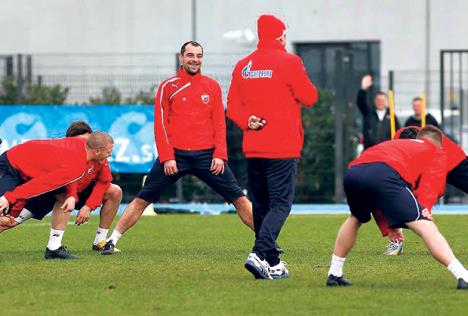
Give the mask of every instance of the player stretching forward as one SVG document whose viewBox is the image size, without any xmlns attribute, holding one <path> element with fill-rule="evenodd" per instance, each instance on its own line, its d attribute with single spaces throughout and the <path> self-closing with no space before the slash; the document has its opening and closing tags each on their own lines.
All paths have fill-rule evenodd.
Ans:
<svg viewBox="0 0 468 316">
<path fill-rule="evenodd" d="M 62 238 L 70 216 L 70 212 L 74 209 L 79 210 L 76 220 L 76 224 L 80 225 L 88 221 L 91 211 L 102 205 L 100 213 L 100 221 L 92 247 L 93 250 L 99 250 L 104 246 L 108 231 L 117 212 L 122 196 L 122 191 L 119 186 L 111 183 L 112 177 L 108 161 L 102 162 L 89 162 L 85 175 L 78 181 L 66 187 L 67 195 L 64 188 L 50 192 L 28 200 L 26 206 L 15 219 L 12 226 L 0 225 L 0 232 L 18 225 L 31 218 L 42 220 L 53 208 L 52 215 L 52 225 L 49 242 L 45 252 L 45 259 L 77 259 L 78 257 L 70 253 L 61 243 Z M 87 139 L 92 132 L 91 126 L 83 121 L 72 122 L 66 132 L 66 137 L 73 137 L 77 136 Z M 62 206 L 67 197 L 73 197 L 75 204 L 70 204 L 67 209 L 63 209 Z"/>
<path fill-rule="evenodd" d="M 464 192 L 468 194 L 468 159 L 463 149 L 457 144 L 444 135 L 443 134 L 442 149 L 445 151 L 447 160 L 447 173 L 446 182 L 454 186 Z M 382 215 L 380 211 L 374 211 L 373 214 L 376 222 L 383 236 L 388 236 L 390 239 L 390 243 L 385 253 L 387 255 L 400 255 L 402 252 L 404 237 L 401 229 L 393 229 L 389 228 L 384 217 Z M 421 128 L 416 126 L 409 126 L 398 130 L 393 139 L 414 139 Z M 417 189 L 415 194 L 418 195 Z M 439 192 L 442 194 L 445 192 Z"/>
<path fill-rule="evenodd" d="M 346 286 L 352 284 L 343 277 L 343 266 L 347 255 L 354 246 L 360 225 L 369 221 L 371 217 L 371 212 L 375 209 L 381 210 L 391 227 L 406 227 L 412 230 L 424 240 L 426 246 L 434 258 L 448 268 L 458 281 L 457 289 L 468 289 L 468 272 L 465 268 L 455 257 L 448 243 L 431 220 L 432 216 L 430 212 L 445 184 L 446 164 L 445 153 L 440 147 L 442 143 L 442 131 L 432 126 L 427 126 L 418 133 L 417 140 L 399 140 L 387 141 L 368 149 L 359 157 L 351 163 L 345 174 L 344 185 L 346 195 L 351 214 L 341 227 L 338 233 L 326 284 L 330 286 Z M 419 177 L 419 202 L 414 196 L 411 189 Z"/>
</svg>

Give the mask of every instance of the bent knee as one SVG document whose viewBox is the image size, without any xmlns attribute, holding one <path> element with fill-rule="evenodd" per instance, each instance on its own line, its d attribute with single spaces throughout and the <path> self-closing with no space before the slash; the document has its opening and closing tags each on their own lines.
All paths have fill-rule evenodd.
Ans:
<svg viewBox="0 0 468 316">
<path fill-rule="evenodd" d="M 123 193 L 122 189 L 117 185 L 115 184 L 111 184 L 107 190 L 104 197 L 106 199 L 116 200 L 120 201 L 122 199 Z"/>
</svg>

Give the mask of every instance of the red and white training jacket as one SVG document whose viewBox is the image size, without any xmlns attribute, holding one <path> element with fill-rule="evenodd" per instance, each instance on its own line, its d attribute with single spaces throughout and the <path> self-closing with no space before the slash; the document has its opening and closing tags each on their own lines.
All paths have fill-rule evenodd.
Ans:
<svg viewBox="0 0 468 316">
<path fill-rule="evenodd" d="M 17 187 L 10 192 L 6 192 L 4 195 L 10 204 L 14 204 L 17 200 L 25 200 L 54 190 L 78 180 L 83 177 L 87 166 L 87 161 L 85 145 L 86 140 L 79 137 L 68 137 L 66 138 L 47 140 L 32 140 L 15 146 L 7 151 L 6 155 L 11 166 L 19 172 L 25 183 Z"/>
<path fill-rule="evenodd" d="M 165 161 L 175 159 L 174 149 L 196 151 L 214 148 L 213 158 L 227 159 L 226 134 L 226 127 L 224 109 L 221 89 L 219 85 L 214 79 L 204 76 L 200 72 L 193 76 L 188 74 L 181 67 L 175 76 L 165 80 L 159 85 L 154 104 L 154 130 L 159 159 L 161 163 Z"/>
<path fill-rule="evenodd" d="M 76 202 L 78 201 L 78 193 L 82 192 L 90 185 L 95 181 L 94 187 L 90 195 L 84 204 L 93 210 L 102 204 L 103 199 L 105 193 L 109 187 L 112 181 L 112 176 L 109 164 L 107 160 L 103 163 L 93 161 L 89 161 L 85 172 L 83 177 L 79 180 L 71 184 L 66 187 L 67 193 L 67 197 L 72 196 L 74 197 Z"/>
</svg>

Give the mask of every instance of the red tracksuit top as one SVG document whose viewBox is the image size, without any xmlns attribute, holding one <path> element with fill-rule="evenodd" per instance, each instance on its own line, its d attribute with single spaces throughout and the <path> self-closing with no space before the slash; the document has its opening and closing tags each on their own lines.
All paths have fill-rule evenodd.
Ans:
<svg viewBox="0 0 468 316">
<path fill-rule="evenodd" d="M 445 151 L 435 145 L 427 139 L 422 138 L 420 139 L 407 139 L 389 140 L 369 148 L 349 164 L 349 167 L 360 164 L 379 162 L 385 163 L 399 173 L 400 176 L 414 188 L 418 185 L 418 200 L 422 206 L 430 211 L 437 200 L 439 193 L 444 191 L 447 164 Z"/>
<path fill-rule="evenodd" d="M 102 204 L 103 199 L 106 191 L 109 187 L 112 180 L 112 176 L 108 161 L 107 160 L 103 163 L 93 161 L 89 161 L 87 165 L 86 171 L 83 177 L 79 180 L 71 184 L 66 187 L 67 193 L 67 197 L 72 196 L 75 198 L 76 202 L 78 202 L 78 193 L 83 192 L 94 180 L 95 182 L 94 187 L 90 195 L 84 204 L 93 210 Z"/>
<path fill-rule="evenodd" d="M 175 159 L 174 149 L 195 151 L 214 148 L 213 158 L 219 158 L 227 161 L 226 132 L 226 126 L 221 87 L 214 79 L 204 76 L 200 72 L 193 76 L 186 73 L 181 67 L 176 76 L 166 79 L 159 85 L 155 99 L 154 112 L 154 130 L 159 159 L 161 163 L 165 161 Z"/>
<path fill-rule="evenodd" d="M 300 104 L 310 106 L 317 102 L 318 96 L 317 90 L 308 77 L 300 57 L 287 52 L 279 41 L 271 40 L 261 40 L 258 45 L 257 50 L 237 63 L 232 74 L 232 80 L 228 96 L 227 116 L 232 120 L 244 131 L 243 138 L 243 150 L 247 158 L 296 158 L 300 157 L 304 139 Z M 266 120 L 266 125 L 260 130 L 255 131 L 248 129 L 248 119 L 252 114 Z"/>
<path fill-rule="evenodd" d="M 12 167 L 18 171 L 26 182 L 13 190 L 4 194 L 10 204 L 14 204 L 18 199 L 25 200 L 59 188 L 63 186 L 78 180 L 83 176 L 86 169 L 87 163 L 86 151 L 85 146 L 86 140 L 78 137 L 68 137 L 66 138 L 47 140 L 32 140 L 15 146 L 6 152 L 7 158 Z"/>
<path fill-rule="evenodd" d="M 447 173 L 451 171 L 463 161 L 467 158 L 466 154 L 460 145 L 459 145 L 454 142 L 444 134 L 443 135 L 442 149 L 446 152 L 447 169 Z M 394 135 L 393 139 L 398 139 L 400 135 L 405 129 L 410 127 L 416 129 L 421 130 L 421 127 L 417 126 L 407 126 L 409 127 L 399 129 Z"/>
</svg>

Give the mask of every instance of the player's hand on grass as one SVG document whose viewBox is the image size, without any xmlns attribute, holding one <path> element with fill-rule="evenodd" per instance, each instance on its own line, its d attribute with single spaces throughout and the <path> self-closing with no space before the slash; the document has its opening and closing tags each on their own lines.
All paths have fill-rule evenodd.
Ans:
<svg viewBox="0 0 468 316">
<path fill-rule="evenodd" d="M 213 158 L 212 161 L 211 165 L 210 170 L 214 175 L 223 174 L 224 172 L 224 160 L 223 160 L 219 158 Z"/>
<path fill-rule="evenodd" d="M 432 221 L 433 219 L 432 213 L 426 208 L 427 209 L 422 210 L 422 214 L 424 218 L 425 217 L 427 219 Z"/>
<path fill-rule="evenodd" d="M 2 214 L 6 214 L 8 211 L 10 204 L 9 206 L 9 201 L 4 197 L 6 196 L 1 196 L 0 199 L 0 213 Z"/>
<path fill-rule="evenodd" d="M 373 84 L 373 79 L 371 75 L 366 75 L 362 78 L 361 83 L 361 88 L 362 90 L 366 90 L 370 88 Z"/>
<path fill-rule="evenodd" d="M 92 209 L 85 205 L 80 209 L 76 219 L 75 224 L 79 226 L 79 225 L 83 224 L 88 221 L 91 215 L 91 210 Z"/>
<path fill-rule="evenodd" d="M 265 120 L 254 115 L 253 115 L 248 118 L 248 128 L 252 130 L 259 130 L 265 126 L 266 122 Z"/>
<path fill-rule="evenodd" d="M 178 171 L 177 167 L 176 160 L 168 160 L 164 162 L 164 172 L 167 176 L 171 176 L 176 174 Z"/>
<path fill-rule="evenodd" d="M 0 216 L 0 227 L 3 227 L 6 229 L 13 227 L 17 225 L 17 222 L 13 219 L 16 219 L 12 216 L 8 215 L 4 216 Z M 7 228 L 5 228 L 6 226 Z"/>
<path fill-rule="evenodd" d="M 71 196 L 67 198 L 61 207 L 64 213 L 73 211 L 75 208 L 76 201 L 74 197 L 72 196 Z"/>
</svg>

